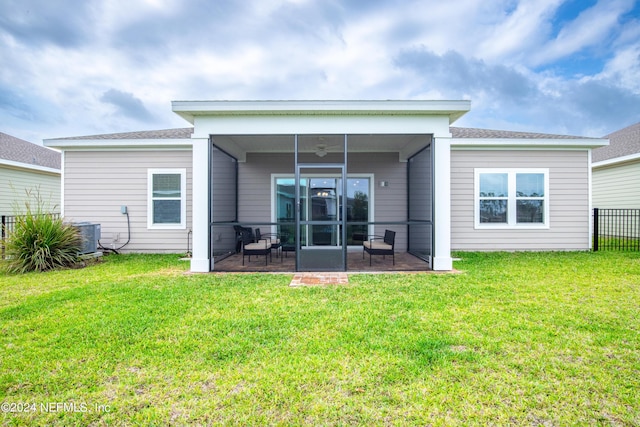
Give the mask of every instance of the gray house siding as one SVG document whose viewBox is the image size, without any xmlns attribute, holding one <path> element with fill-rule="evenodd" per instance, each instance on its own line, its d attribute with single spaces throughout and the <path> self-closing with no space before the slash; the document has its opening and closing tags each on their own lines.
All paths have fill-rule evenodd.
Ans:
<svg viewBox="0 0 640 427">
<path fill-rule="evenodd" d="M 407 180 L 406 163 L 399 162 L 397 153 L 354 153 L 349 155 L 347 168 L 348 174 L 373 174 L 374 220 L 378 222 L 391 221 L 405 221 L 407 217 Z M 294 174 L 294 154 L 256 154 L 248 153 L 246 163 L 239 163 L 239 222 L 249 223 L 271 222 L 272 204 L 272 174 Z M 401 251 L 407 250 L 406 226 L 378 225 L 373 233 L 384 234 L 385 227 L 396 231 L 396 247 Z M 301 156 L 301 162 L 341 162 L 341 157 L 330 154 L 321 159 L 314 155 L 309 157 Z M 379 187 L 378 183 L 383 180 L 389 182 L 389 187 Z"/>
<path fill-rule="evenodd" d="M 451 150 L 451 243 L 453 250 L 587 250 L 590 246 L 589 173 L 588 150 L 466 150 L 460 148 Z M 549 229 L 475 229 L 474 204 L 474 168 L 549 168 Z"/>
<path fill-rule="evenodd" d="M 211 180 L 210 184 L 211 196 L 211 200 L 214 207 L 212 210 L 212 219 L 214 223 L 236 221 L 236 204 L 237 196 L 236 192 L 237 184 L 237 162 L 232 157 L 217 149 L 213 153 L 211 160 Z M 212 237 L 213 253 L 216 255 L 234 252 L 236 247 L 236 232 L 230 225 L 215 225 L 212 230 Z"/>
<path fill-rule="evenodd" d="M 27 196 L 27 192 L 31 192 L 35 197 L 36 193 L 42 199 L 44 206 L 41 206 L 45 211 L 59 213 L 61 200 L 60 196 L 61 182 L 60 174 L 2 166 L 0 166 L 0 215 L 13 215 L 16 213 L 23 213 L 25 208 L 25 202 L 28 201 L 33 205 L 34 199 Z"/>
<path fill-rule="evenodd" d="M 211 196 L 214 203 L 218 203 L 215 210 L 213 210 L 213 221 L 217 222 L 224 221 L 234 221 L 236 218 L 236 208 L 235 204 L 236 196 L 236 162 L 229 156 L 217 150 L 212 157 L 211 169 Z"/>
<path fill-rule="evenodd" d="M 80 151 L 66 150 L 64 157 L 64 214 L 66 220 L 75 222 L 84 221 L 101 224 L 102 237 L 101 242 L 104 246 L 117 248 L 127 241 L 127 217 L 121 213 L 121 205 L 127 205 L 131 224 L 131 241 L 122 251 L 155 253 L 170 252 L 178 253 L 187 251 L 187 233 L 191 227 L 192 173 L 192 152 L 189 148 L 184 150 L 108 151 Z M 169 169 L 182 168 L 186 169 L 186 229 L 147 229 L 148 169 L 165 168 Z"/>
<path fill-rule="evenodd" d="M 593 203 L 593 207 L 602 208 L 612 208 L 621 209 L 625 208 L 640 209 L 640 160 L 636 160 L 635 162 L 594 168 L 592 177 L 593 185 L 592 191 Z"/>
</svg>

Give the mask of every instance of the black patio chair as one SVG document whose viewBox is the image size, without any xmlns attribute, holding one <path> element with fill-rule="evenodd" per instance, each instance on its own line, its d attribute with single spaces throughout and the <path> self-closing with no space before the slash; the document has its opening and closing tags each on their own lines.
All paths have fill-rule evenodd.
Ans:
<svg viewBox="0 0 640 427">
<path fill-rule="evenodd" d="M 252 229 L 247 227 L 243 227 L 239 225 L 234 225 L 233 227 L 236 233 L 236 246 L 235 251 L 236 253 L 240 253 L 242 249 L 242 239 L 243 241 L 242 235 L 243 231 L 247 231 L 251 234 L 251 238 L 254 239 Z"/>
<path fill-rule="evenodd" d="M 288 258 L 288 252 L 296 252 L 295 239 L 292 238 L 289 233 L 282 233 L 281 236 L 281 262 L 284 256 Z"/>
<path fill-rule="evenodd" d="M 245 256 L 249 256 L 249 263 L 251 260 L 251 255 L 265 255 L 265 265 L 269 264 L 268 263 L 268 258 L 267 256 L 271 254 L 271 245 L 268 240 L 262 239 L 264 240 L 255 241 L 253 234 L 250 229 L 245 229 L 241 231 L 242 241 L 242 264 L 244 267 L 244 260 Z"/>
<path fill-rule="evenodd" d="M 280 236 L 276 233 L 271 233 L 265 234 L 261 233 L 260 229 L 256 227 L 255 231 L 255 235 L 256 241 L 260 242 L 262 240 L 267 240 L 271 246 L 271 249 L 277 251 L 277 257 L 279 253 L 279 249 L 281 246 L 281 241 Z"/>
<path fill-rule="evenodd" d="M 368 234 L 361 232 L 353 232 L 351 237 L 354 243 L 359 243 L 357 242 L 364 243 L 368 238 Z"/>
<path fill-rule="evenodd" d="M 370 236 L 369 240 L 363 242 L 363 260 L 365 251 L 370 254 L 370 267 L 372 263 L 371 259 L 372 255 L 383 255 L 383 259 L 387 255 L 391 255 L 393 258 L 393 265 L 395 265 L 395 255 L 394 248 L 396 231 L 385 230 L 385 236 Z"/>
</svg>

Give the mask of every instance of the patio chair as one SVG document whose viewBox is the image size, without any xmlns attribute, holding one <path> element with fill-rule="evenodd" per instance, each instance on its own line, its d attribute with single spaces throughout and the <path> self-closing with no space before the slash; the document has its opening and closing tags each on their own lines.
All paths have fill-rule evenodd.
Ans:
<svg viewBox="0 0 640 427">
<path fill-rule="evenodd" d="M 276 249 L 278 255 L 281 245 L 281 241 L 280 236 L 276 233 L 262 234 L 259 228 L 255 228 L 255 235 L 256 239 L 259 243 L 262 240 L 267 240 L 271 246 L 271 249 Z"/>
<path fill-rule="evenodd" d="M 252 229 L 247 227 L 243 227 L 239 225 L 234 225 L 233 227 L 236 233 L 236 246 L 235 251 L 236 253 L 240 253 L 242 249 L 242 235 L 243 231 L 247 231 L 252 234 Z M 251 235 L 252 240 L 253 239 L 253 235 Z"/>
<path fill-rule="evenodd" d="M 290 236 L 289 233 L 283 233 L 280 240 L 281 262 L 284 256 L 288 258 L 288 252 L 296 252 L 295 239 L 291 238 L 294 236 Z"/>
<path fill-rule="evenodd" d="M 267 255 L 271 255 L 271 245 L 268 240 L 262 239 L 264 240 L 255 241 L 253 234 L 250 229 L 245 229 L 241 231 L 242 239 L 242 264 L 244 267 L 244 260 L 245 256 L 249 256 L 249 263 L 251 260 L 251 255 L 265 255 L 265 265 L 269 264 Z"/>
<path fill-rule="evenodd" d="M 368 238 L 368 234 L 361 232 L 353 232 L 351 237 L 354 243 L 360 242 L 364 243 Z"/>
<path fill-rule="evenodd" d="M 383 259 L 387 255 L 391 255 L 393 258 L 393 265 L 395 265 L 395 252 L 394 254 L 395 237 L 396 231 L 385 230 L 385 236 L 371 236 L 369 240 L 363 242 L 363 260 L 365 251 L 370 254 L 370 267 L 372 263 L 371 259 L 372 255 L 383 255 Z"/>
</svg>

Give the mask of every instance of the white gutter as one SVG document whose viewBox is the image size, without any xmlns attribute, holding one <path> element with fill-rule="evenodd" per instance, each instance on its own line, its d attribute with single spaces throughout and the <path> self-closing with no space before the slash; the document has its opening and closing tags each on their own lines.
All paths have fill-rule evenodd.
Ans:
<svg viewBox="0 0 640 427">
<path fill-rule="evenodd" d="M 526 147 L 549 147 L 596 148 L 609 145 L 609 139 L 581 138 L 483 138 L 453 138 L 451 141 L 451 148 L 484 148 L 495 147 L 503 148 L 507 147 L 511 148 Z"/>
<path fill-rule="evenodd" d="M 189 148 L 192 146 L 192 139 L 151 139 L 147 140 L 141 139 L 44 139 L 44 146 L 63 149 L 91 149 L 114 148 Z"/>
<path fill-rule="evenodd" d="M 630 155 L 619 157 L 614 158 L 592 163 L 592 168 L 602 167 L 622 163 L 636 160 L 640 159 L 640 153 L 636 153 Z"/>
<path fill-rule="evenodd" d="M 0 159 L 0 165 L 23 169 L 27 169 L 35 171 L 43 172 L 60 175 L 62 171 L 59 169 L 31 164 L 13 161 L 4 159 Z"/>
</svg>

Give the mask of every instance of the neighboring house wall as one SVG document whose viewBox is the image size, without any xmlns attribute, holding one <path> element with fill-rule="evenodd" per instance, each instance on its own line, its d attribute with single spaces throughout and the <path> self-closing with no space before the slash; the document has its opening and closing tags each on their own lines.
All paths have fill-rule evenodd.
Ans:
<svg viewBox="0 0 640 427">
<path fill-rule="evenodd" d="M 452 250 L 585 250 L 590 248 L 589 174 L 588 150 L 475 150 L 453 149 L 451 155 L 451 216 Z M 549 185 L 550 225 L 549 229 L 532 229 L 528 230 L 506 229 L 475 229 L 474 202 L 474 168 L 549 168 Z"/>
<path fill-rule="evenodd" d="M 134 252 L 186 252 L 188 235 L 191 225 L 192 149 L 172 150 L 155 149 L 143 151 L 120 150 L 116 151 L 80 151 L 66 150 L 64 156 L 64 215 L 66 220 L 75 222 L 86 221 L 101 224 L 101 242 L 104 246 L 117 248 L 127 241 L 127 218 L 121 211 L 121 206 L 127 206 L 131 224 L 131 242 L 122 250 Z M 186 229 L 147 229 L 148 180 L 148 169 L 165 169 L 186 168 L 186 179 Z"/>
<path fill-rule="evenodd" d="M 398 161 L 398 153 L 353 153 L 348 156 L 347 174 L 373 174 L 372 184 L 374 203 L 374 218 L 375 222 L 394 221 L 405 221 L 407 217 L 407 163 Z M 248 153 L 246 163 L 239 163 L 239 221 L 247 223 L 271 222 L 272 218 L 272 174 L 294 174 L 294 154 L 256 154 Z M 378 225 L 373 233 L 379 235 L 384 234 L 385 227 L 396 231 L 396 247 L 400 251 L 405 251 L 407 246 L 406 226 Z M 300 162 L 341 162 L 342 157 L 330 154 L 321 159 L 314 155 L 301 155 Z M 381 187 L 377 184 L 382 180 L 390 182 L 388 187 Z"/>
<path fill-rule="evenodd" d="M 60 184 L 61 182 L 59 173 L 55 173 L 2 166 L 0 164 L 0 215 L 13 215 L 17 213 L 24 213 L 25 209 L 25 202 L 30 202 L 31 210 L 36 210 L 38 207 L 34 205 L 36 196 L 40 197 L 43 203 L 42 209 L 47 212 L 60 213 Z M 27 196 L 29 192 L 32 196 Z"/>
<path fill-rule="evenodd" d="M 611 208 L 620 209 L 627 208 L 640 209 L 640 159 L 633 162 L 605 166 L 594 168 L 592 177 L 593 183 L 593 197 L 592 206 L 598 208 Z"/>
<path fill-rule="evenodd" d="M 598 208 L 620 209 L 629 208 L 635 209 L 640 208 L 640 122 L 611 133 L 606 136 L 610 144 L 592 151 L 593 189 L 592 195 L 593 207 Z"/>
</svg>

